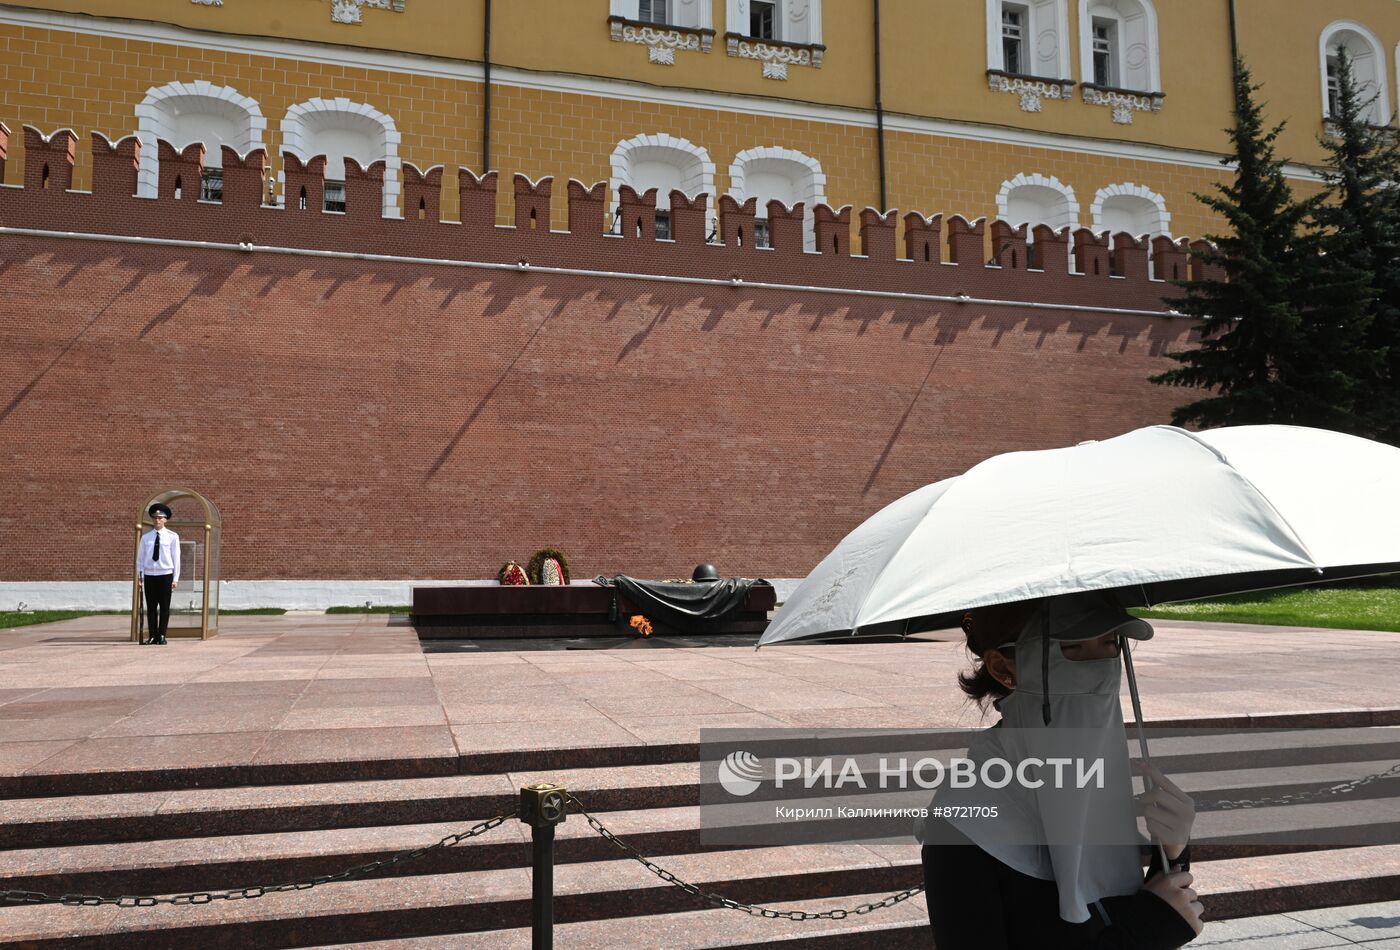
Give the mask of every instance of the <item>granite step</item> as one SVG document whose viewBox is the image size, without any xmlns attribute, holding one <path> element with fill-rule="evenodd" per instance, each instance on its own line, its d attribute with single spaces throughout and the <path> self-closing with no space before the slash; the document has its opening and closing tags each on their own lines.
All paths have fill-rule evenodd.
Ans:
<svg viewBox="0 0 1400 950">
<path fill-rule="evenodd" d="M 0 776 L 0 800 L 80 794 L 90 795 L 257 786 L 387 780 L 406 780 L 463 775 L 493 775 L 515 769 L 558 770 L 586 767 L 615 767 L 695 761 L 699 753 L 698 743 L 639 743 L 513 750 L 403 758 L 396 757 L 325 760 L 151 769 L 100 769 L 66 772 L 30 772 L 20 775 Z"/>
<path fill-rule="evenodd" d="M 767 919 L 729 910 L 718 909 L 556 925 L 555 946 L 572 950 L 617 950 L 621 948 L 665 947 L 671 950 L 754 950 L 819 947 L 823 950 L 866 950 L 873 946 L 886 950 L 933 950 L 924 896 L 918 896 L 872 913 L 839 920 L 797 921 Z M 322 950 L 528 950 L 532 945 L 529 927 L 492 932 L 398 939 L 323 946 Z M 832 901 L 821 899 L 785 903 L 784 909 L 815 913 L 831 909 Z M 851 895 L 842 904 L 851 907 L 883 900 L 888 893 Z"/>
<path fill-rule="evenodd" d="M 82 794 L 91 795 L 187 789 L 411 779 L 466 775 L 488 775 L 514 771 L 560 771 L 581 768 L 671 764 L 697 761 L 701 749 L 698 741 L 638 743 L 528 748 L 446 755 L 268 762 L 173 768 L 104 768 L 59 772 L 37 772 L 0 776 L 0 800 Z M 1215 729 L 1225 731 L 1255 729 L 1367 727 L 1400 725 L 1400 708 L 1308 711 L 1292 713 L 1148 719 L 1148 726 L 1164 729 Z"/>
<path fill-rule="evenodd" d="M 311 890 L 269 895 L 260 899 L 189 906 L 123 909 L 110 907 L 0 907 L 0 942 L 13 941 L 28 947 L 282 947 L 510 929 L 529 923 L 530 873 L 525 867 L 327 884 Z M 895 891 L 918 883 L 921 875 L 917 846 L 905 845 L 896 856 L 858 845 L 789 847 L 717 854 L 661 855 L 658 860 L 680 877 L 739 900 L 788 903 L 822 897 L 844 902 L 847 895 Z M 637 862 L 622 859 L 559 865 L 555 871 L 555 913 L 558 923 L 672 913 L 705 907 L 698 899 L 654 876 Z"/>
<path fill-rule="evenodd" d="M 528 935 L 530 873 L 522 868 L 335 884 L 235 903 L 142 909 L 18 907 L 0 909 L 0 939 L 32 948 L 163 947 L 296 947 L 386 941 L 383 946 L 443 946 L 404 940 L 453 935 L 453 946 L 513 946 Z M 920 883 L 921 871 L 917 847 L 901 846 L 803 846 L 703 855 L 661 855 L 657 861 L 679 877 L 730 898 L 782 908 L 848 908 Z M 702 902 L 626 859 L 559 866 L 555 876 L 556 943 L 560 946 L 656 946 L 659 934 L 677 935 L 664 946 L 735 946 L 733 927 L 750 926 L 753 919 L 720 910 L 706 911 Z M 1193 869 L 1211 918 L 1218 919 L 1390 899 L 1400 891 L 1400 844 L 1299 854 L 1282 861 L 1271 857 L 1202 862 Z M 900 940 L 916 940 L 921 909 L 903 908 L 882 921 L 877 914 L 818 924 L 810 934 L 793 933 L 798 924 L 779 920 L 740 936 L 739 947 L 780 939 L 811 938 L 820 946 L 835 946 L 871 925 L 887 928 Z"/>
<path fill-rule="evenodd" d="M 320 783 L 228 789 L 197 789 L 20 799 L 5 803 L 4 824 L 0 825 L 0 848 L 16 849 L 339 828 L 460 821 L 488 817 L 515 809 L 521 786 L 539 781 L 554 781 L 587 798 L 589 809 L 601 811 L 699 804 L 699 763 L 657 765 L 360 782 Z"/>
<path fill-rule="evenodd" d="M 158 893 L 240 887 L 259 882 L 305 879 L 385 859 L 398 852 L 429 845 L 491 816 L 477 813 L 458 821 L 225 835 L 123 843 L 71 845 L 0 852 L 0 889 L 63 893 Z M 1197 861 L 1379 844 L 1400 844 L 1400 782 L 1391 782 L 1389 795 L 1230 811 L 1200 811 L 1195 828 L 1193 851 Z M 703 824 L 699 806 L 674 806 L 615 811 L 596 810 L 606 826 L 646 854 L 673 854 L 744 849 L 745 844 L 714 844 L 715 816 Z M 422 875 L 527 866 L 529 830 L 513 818 L 491 833 L 374 873 L 374 877 Z M 556 863 L 603 860 L 614 855 L 614 848 L 577 816 L 557 828 Z M 836 843 L 846 835 L 847 825 L 837 820 L 804 822 L 808 843 Z M 1386 763 L 1356 763 L 1350 770 L 1319 777 L 1329 784 L 1384 768 Z M 889 821 L 887 831 L 894 840 L 908 834 L 908 819 Z M 1177 777 L 1188 788 L 1200 783 L 1191 774 Z M 720 841 L 739 842 L 745 837 L 738 830 Z"/>
<path fill-rule="evenodd" d="M 921 894 L 906 902 L 864 917 L 835 922 L 770 920 L 722 910 L 702 911 L 561 925 L 555 929 L 556 946 L 570 950 L 603 950 L 664 946 L 673 950 L 757 950 L 768 947 L 819 947 L 823 950 L 881 948 L 897 950 L 934 950 Z M 1336 926 L 1323 930 L 1321 922 L 1338 913 L 1352 937 L 1364 940 L 1373 933 L 1386 934 L 1389 930 L 1371 931 L 1357 924 L 1357 911 L 1371 915 L 1393 913 L 1395 902 L 1329 905 L 1337 910 L 1293 911 L 1286 917 L 1260 915 L 1242 923 L 1266 924 L 1255 931 L 1270 936 L 1250 939 L 1237 936 L 1236 925 L 1208 910 L 1204 940 L 1214 947 L 1243 941 L 1243 946 L 1276 949 L 1350 945 Z M 321 950 L 496 950 L 529 950 L 531 933 L 527 928 L 489 933 L 413 938 L 327 946 Z M 827 909 L 828 901 L 809 901 L 786 906 L 809 912 Z M 1228 895 L 1222 892 L 1211 898 L 1210 910 L 1223 906 Z M 851 898 L 853 902 L 871 902 L 887 895 L 863 895 Z M 1364 945 L 1391 948 L 1395 940 Z M 1278 927 L 1267 927 L 1269 921 L 1278 921 Z"/>
<path fill-rule="evenodd" d="M 199 838 L 4 851 L 0 875 L 0 889 L 38 891 L 48 893 L 158 893 L 240 887 L 253 883 L 313 877 L 380 860 L 395 853 L 433 843 L 475 824 L 470 821 Z M 375 874 L 380 877 L 435 874 L 529 866 L 529 828 L 513 819 L 490 832 Z M 646 853 L 670 854 L 739 849 L 701 844 L 700 810 L 697 805 L 604 813 L 607 826 Z M 555 860 L 558 864 L 605 860 L 619 854 L 616 849 L 576 816 L 556 828 Z"/>
<path fill-rule="evenodd" d="M 504 776 L 455 776 L 440 778 L 252 787 L 232 789 L 200 789 L 23 799 L 5 803 L 5 823 L 0 826 L 0 847 L 14 849 L 292 831 L 315 828 L 355 827 L 464 820 L 513 810 L 519 793 Z"/>
<path fill-rule="evenodd" d="M 304 830 L 452 821 L 495 814 L 512 809 L 520 786 L 539 781 L 551 781 L 575 791 L 591 810 L 604 811 L 699 804 L 702 799 L 699 764 L 692 761 L 653 765 L 545 770 L 516 770 L 500 774 L 351 782 L 329 782 L 234 788 L 199 788 L 95 795 L 79 794 L 8 801 L 0 831 L 0 848 L 30 848 Z M 1218 787 L 1182 786 L 1200 797 L 1203 810 L 1222 797 L 1260 797 L 1317 789 L 1354 776 L 1358 764 L 1374 772 L 1400 759 L 1400 727 L 1381 727 L 1263 731 L 1155 739 L 1154 761 L 1168 774 L 1214 773 Z M 752 800 L 776 796 L 776 791 L 765 787 Z M 1367 794 L 1395 794 L 1384 786 L 1371 789 Z"/>
<path fill-rule="evenodd" d="M 1192 867 L 1197 889 L 1206 896 L 1210 916 L 1217 920 L 1400 899 L 1400 844 L 1321 850 L 1287 857 L 1265 856 L 1208 861 Z"/>
<path fill-rule="evenodd" d="M 295 879 L 334 872 L 437 840 L 483 818 L 513 810 L 520 786 L 545 779 L 567 786 L 613 830 L 681 876 L 740 900 L 809 905 L 831 899 L 849 907 L 917 883 L 921 875 L 916 845 L 813 843 L 783 847 L 710 847 L 700 841 L 700 765 L 694 760 L 661 764 L 505 771 L 495 774 L 32 798 L 6 802 L 0 854 L 0 889 L 76 892 L 177 893 Z M 1323 729 L 1310 720 L 1307 729 L 1229 731 L 1154 740 L 1154 759 L 1199 802 L 1194 868 L 1216 918 L 1383 900 L 1400 893 L 1400 811 L 1396 780 L 1376 781 L 1344 799 L 1226 811 L 1220 803 L 1320 790 L 1389 768 L 1400 755 L 1400 729 L 1372 724 Z M 0 907 L 0 941 L 36 947 L 299 947 L 359 941 L 452 940 L 452 946 L 510 946 L 529 935 L 529 829 L 509 820 L 485 835 L 370 878 L 248 900 L 182 907 L 116 908 Z M 556 912 L 563 946 L 650 946 L 655 934 L 668 934 L 667 946 L 869 946 L 927 946 L 920 900 L 905 902 L 887 927 L 874 914 L 807 933 L 798 924 L 712 910 L 623 857 L 576 816 L 557 829 Z"/>
</svg>

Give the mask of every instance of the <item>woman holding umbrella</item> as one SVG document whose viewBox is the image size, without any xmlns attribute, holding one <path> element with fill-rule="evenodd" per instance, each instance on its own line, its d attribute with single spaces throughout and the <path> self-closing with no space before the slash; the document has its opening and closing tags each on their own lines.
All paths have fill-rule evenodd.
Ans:
<svg viewBox="0 0 1400 950">
<path fill-rule="evenodd" d="M 926 893 L 934 939 L 940 950 L 1016 950 L 1020 948 L 1136 948 L 1166 950 L 1184 945 L 1201 932 L 1202 906 L 1191 886 L 1187 845 L 1194 812 L 1191 800 L 1149 763 L 1142 766 L 1152 789 L 1137 798 L 1136 806 L 1161 849 L 1155 849 L 1144 881 L 1131 789 L 1125 734 L 1119 699 L 1122 638 L 1147 639 L 1153 630 L 1103 596 L 1071 595 L 968 611 L 963 624 L 969 649 L 980 659 L 973 671 L 958 678 L 966 694 L 982 703 L 991 700 L 1003 719 L 971 742 L 967 756 L 978 764 L 995 757 L 1014 763 L 1074 753 L 1104 760 L 1104 788 L 1030 787 L 1014 781 L 1000 788 L 941 789 L 934 801 L 943 814 L 960 813 L 958 818 L 933 818 L 922 833 Z M 971 818 L 959 805 L 982 806 L 970 812 L 984 814 L 994 805 L 998 818 Z M 1161 853 L 1172 865 L 1164 874 Z"/>
<path fill-rule="evenodd" d="M 1160 425 L 1070 447 L 1007 452 L 897 498 L 851 531 L 787 598 L 759 645 L 945 629 L 965 617 L 969 645 L 981 664 L 964 684 L 977 699 L 995 698 L 1003 722 L 979 734 L 970 757 L 1016 759 L 1057 744 L 1057 732 L 1095 742 L 1119 787 L 1091 790 L 1008 787 L 975 791 L 940 789 L 938 805 L 997 805 L 997 820 L 933 820 L 923 840 L 931 919 L 940 950 L 964 947 L 1175 947 L 1189 941 L 1202 925 L 1183 850 L 1193 815 L 1187 798 L 1156 771 L 1145 767 L 1147 825 L 1165 846 L 1144 882 L 1136 834 L 1118 688 L 1123 671 L 1137 707 L 1130 653 L 1114 653 L 1109 637 L 1147 637 L 1152 630 L 1114 605 L 1146 605 L 1400 572 L 1400 448 L 1334 432 L 1293 426 L 1259 425 L 1195 431 Z M 1034 603 L 1017 611 L 985 604 Z"/>
</svg>

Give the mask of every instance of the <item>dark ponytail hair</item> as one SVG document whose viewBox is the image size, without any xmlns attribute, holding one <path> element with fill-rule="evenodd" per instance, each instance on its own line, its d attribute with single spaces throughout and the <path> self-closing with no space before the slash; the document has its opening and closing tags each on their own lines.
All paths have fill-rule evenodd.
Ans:
<svg viewBox="0 0 1400 950">
<path fill-rule="evenodd" d="M 958 683 L 963 692 L 985 710 L 989 703 L 1010 695 L 1011 691 L 992 676 L 985 662 L 979 659 L 974 664 L 972 671 L 958 674 Z"/>
<path fill-rule="evenodd" d="M 968 652 L 975 658 L 971 673 L 959 673 L 958 678 L 959 687 L 984 710 L 989 703 L 1008 696 L 1012 691 L 994 678 L 982 657 L 988 652 L 1015 641 L 1040 604 L 1040 599 L 972 609 L 966 612 L 962 619 L 962 628 L 966 636 Z"/>
</svg>

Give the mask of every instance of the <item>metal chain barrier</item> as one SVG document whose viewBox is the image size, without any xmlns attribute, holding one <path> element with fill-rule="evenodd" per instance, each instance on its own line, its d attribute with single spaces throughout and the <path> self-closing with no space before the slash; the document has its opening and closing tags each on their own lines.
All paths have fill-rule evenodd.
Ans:
<svg viewBox="0 0 1400 950">
<path fill-rule="evenodd" d="M 73 894 L 53 895 L 37 892 L 0 890 L 0 906 L 6 903 L 34 905 L 55 904 L 66 906 L 101 906 L 108 905 L 126 908 L 166 905 L 201 905 L 223 900 L 255 899 L 273 893 L 307 890 L 326 883 L 352 880 L 366 876 L 378 870 L 414 860 L 434 851 L 445 849 L 482 834 L 517 816 L 518 812 L 510 812 L 480 823 L 465 831 L 450 835 L 431 845 L 401 851 L 389 857 L 334 873 L 282 884 L 185 893 L 168 896 L 123 896 L 117 897 Z"/>
<path fill-rule="evenodd" d="M 680 879 L 673 873 L 652 861 L 605 827 L 585 809 L 577 798 L 570 793 L 568 799 L 575 813 L 582 815 L 590 826 L 600 835 L 661 879 L 715 906 L 742 911 L 756 917 L 797 921 L 820 920 L 841 920 L 853 915 L 865 915 L 882 908 L 893 906 L 921 893 L 925 888 L 921 885 L 892 894 L 879 901 L 862 904 L 850 909 L 835 909 L 818 912 L 783 910 L 737 901 Z"/>
<path fill-rule="evenodd" d="M 1280 806 L 1314 801 L 1333 796 L 1348 794 L 1371 783 L 1392 777 L 1400 777 L 1400 761 L 1385 771 L 1368 775 L 1322 789 L 1294 793 L 1272 798 L 1227 800 L 1214 803 L 1211 810 L 1231 810 L 1244 808 Z"/>
<path fill-rule="evenodd" d="M 916 886 L 849 909 L 838 908 L 817 912 L 780 909 L 738 901 L 680 879 L 610 831 L 584 808 L 582 802 L 563 787 L 542 783 L 521 789 L 521 807 L 448 836 L 431 845 L 400 851 L 391 856 L 334 873 L 278 884 L 160 896 L 109 896 L 74 894 L 57 895 L 31 891 L 0 890 L 0 905 L 116 906 L 121 908 L 202 905 L 218 901 L 251 900 L 275 893 L 307 890 L 328 883 L 354 880 L 459 844 L 517 818 L 535 828 L 534 904 L 536 908 L 536 946 L 548 946 L 552 929 L 552 903 L 553 828 L 571 812 L 581 815 L 595 832 L 662 880 L 714 906 L 742 911 L 756 918 L 798 920 L 841 920 L 893 906 L 924 892 L 924 886 Z M 1217 801 L 1213 810 L 1289 805 L 1347 794 L 1378 781 L 1400 776 L 1400 761 L 1386 770 L 1321 789 L 1270 798 Z"/>
</svg>

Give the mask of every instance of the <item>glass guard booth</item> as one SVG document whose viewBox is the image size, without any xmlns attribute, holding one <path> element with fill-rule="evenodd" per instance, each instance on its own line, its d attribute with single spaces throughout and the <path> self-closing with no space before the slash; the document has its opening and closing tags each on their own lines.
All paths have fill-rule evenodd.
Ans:
<svg viewBox="0 0 1400 950">
<path fill-rule="evenodd" d="M 209 639 L 217 635 L 219 600 L 219 572 L 220 516 L 216 506 L 197 492 L 185 489 L 172 489 L 157 494 L 141 505 L 135 525 L 132 567 L 133 571 L 131 641 L 141 641 L 145 615 L 140 580 L 136 568 L 136 557 L 142 535 L 155 526 L 147 512 L 152 505 L 162 502 L 171 509 L 172 515 L 166 526 L 180 537 L 180 571 L 171 601 L 168 637 Z"/>
</svg>

